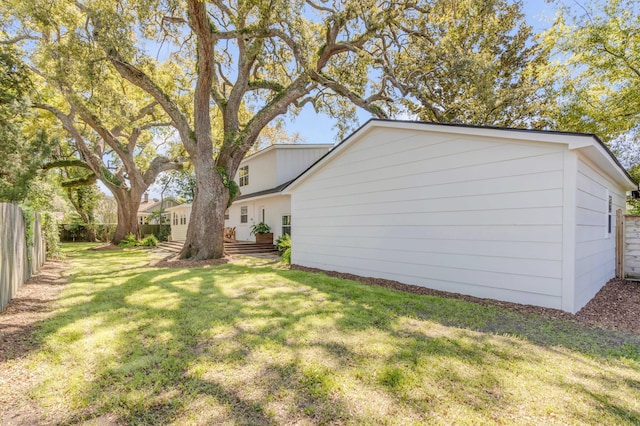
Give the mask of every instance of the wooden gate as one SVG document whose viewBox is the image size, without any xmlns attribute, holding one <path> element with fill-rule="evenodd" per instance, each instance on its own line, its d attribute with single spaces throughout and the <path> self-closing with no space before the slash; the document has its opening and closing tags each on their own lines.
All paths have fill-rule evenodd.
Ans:
<svg viewBox="0 0 640 426">
<path fill-rule="evenodd" d="M 616 213 L 616 277 L 632 280 L 640 280 L 640 215 L 623 215 L 620 209 Z"/>
</svg>

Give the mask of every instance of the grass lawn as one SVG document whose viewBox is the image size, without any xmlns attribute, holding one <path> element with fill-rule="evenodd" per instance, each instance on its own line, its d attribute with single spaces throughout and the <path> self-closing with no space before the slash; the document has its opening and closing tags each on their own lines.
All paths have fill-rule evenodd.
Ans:
<svg viewBox="0 0 640 426">
<path fill-rule="evenodd" d="M 159 424 L 552 424 L 640 424 L 640 336 L 587 328 L 570 322 L 561 322 L 456 300 L 413 295 L 316 274 L 288 270 L 252 258 L 231 264 L 189 269 L 149 268 L 149 251 L 89 251 L 82 244 L 65 246 L 73 268 L 54 314 L 39 327 L 35 335 L 37 349 L 13 358 L 1 368 L 22 368 L 30 379 L 24 395 L 48 422 L 72 423 Z"/>
</svg>

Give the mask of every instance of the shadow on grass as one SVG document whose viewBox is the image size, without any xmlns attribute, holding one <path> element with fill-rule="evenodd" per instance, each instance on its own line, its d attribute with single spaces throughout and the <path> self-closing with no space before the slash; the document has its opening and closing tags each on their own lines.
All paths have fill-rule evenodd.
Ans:
<svg viewBox="0 0 640 426">
<path fill-rule="evenodd" d="M 419 421 L 427 419 L 431 412 L 442 409 L 442 398 L 450 398 L 448 404 L 462 407 L 466 419 L 488 420 L 503 406 L 516 403 L 506 391 L 503 375 L 512 374 L 519 366 L 544 362 L 543 354 L 529 352 L 527 341 L 539 346 L 564 348 L 598 359 L 639 358 L 639 337 L 599 330 L 461 301 L 414 295 L 305 272 L 227 264 L 213 267 L 186 269 L 139 268 L 145 263 L 144 255 L 115 252 L 75 253 L 81 264 L 71 278 L 73 282 L 61 304 L 60 312 L 42 325 L 37 335 L 49 364 L 65 367 L 52 368 L 36 395 L 45 396 L 64 376 L 71 384 L 60 385 L 74 407 L 81 407 L 66 420 L 73 423 L 113 413 L 124 423 L 148 424 L 229 422 L 243 424 L 378 422 L 395 415 Z M 635 419 L 639 414 L 631 409 L 616 405 L 611 419 Z M 596 392 L 585 386 L 579 391 L 595 406 L 603 402 Z M 635 382 L 633 378 L 620 376 L 613 379 Z"/>
</svg>

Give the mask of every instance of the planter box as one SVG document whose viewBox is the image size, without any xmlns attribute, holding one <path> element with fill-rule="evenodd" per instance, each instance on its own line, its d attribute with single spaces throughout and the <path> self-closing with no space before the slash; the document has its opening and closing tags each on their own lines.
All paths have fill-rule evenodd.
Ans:
<svg viewBox="0 0 640 426">
<path fill-rule="evenodd" d="M 255 235 L 257 244 L 273 244 L 273 233 L 266 233 L 262 234 L 257 234 Z"/>
</svg>

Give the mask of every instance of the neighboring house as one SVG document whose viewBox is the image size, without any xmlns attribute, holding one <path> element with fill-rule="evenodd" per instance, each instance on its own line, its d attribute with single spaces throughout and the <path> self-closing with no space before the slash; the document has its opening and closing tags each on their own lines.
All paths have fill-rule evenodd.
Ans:
<svg viewBox="0 0 640 426">
<path fill-rule="evenodd" d="M 187 203 L 166 209 L 170 216 L 171 234 L 171 241 L 181 241 L 185 240 L 187 231 L 189 218 L 191 213 L 192 204 Z"/>
<path fill-rule="evenodd" d="M 145 193 L 137 213 L 138 223 L 141 224 L 160 224 L 160 219 L 157 215 L 158 212 L 162 210 L 166 210 L 171 207 L 179 205 L 179 203 L 174 199 L 169 197 L 162 200 L 155 199 L 149 200 L 148 193 Z M 162 214 L 164 218 L 163 223 L 168 223 L 169 219 L 169 212 Z"/>
<path fill-rule="evenodd" d="M 240 189 L 240 194 L 231 205 L 226 214 L 225 227 L 235 228 L 237 241 L 255 241 L 255 236 L 251 234 L 251 227 L 261 221 L 269 225 L 276 239 L 284 233 L 291 233 L 292 222 L 289 196 L 281 193 L 287 184 L 330 150 L 333 144 L 275 144 L 243 159 L 234 178 Z M 171 211 L 172 240 L 185 240 L 192 204 L 184 204 L 167 210 Z"/>
<path fill-rule="evenodd" d="M 295 231 L 292 236 L 292 264 L 393 280 L 440 290 L 576 312 L 586 304 L 615 273 L 615 214 L 618 209 L 625 210 L 626 192 L 637 189 L 637 185 L 597 137 L 584 134 L 377 120 L 371 120 L 338 145 L 288 186 L 283 194 L 291 196 L 291 213 L 295 220 Z"/>
</svg>

